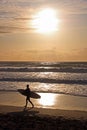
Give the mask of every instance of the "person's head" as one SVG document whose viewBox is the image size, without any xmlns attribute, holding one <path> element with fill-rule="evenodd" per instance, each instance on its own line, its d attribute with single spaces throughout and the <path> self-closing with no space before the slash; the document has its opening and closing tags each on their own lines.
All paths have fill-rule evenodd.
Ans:
<svg viewBox="0 0 87 130">
<path fill-rule="evenodd" d="M 29 84 L 27 84 L 27 88 L 29 88 Z"/>
</svg>

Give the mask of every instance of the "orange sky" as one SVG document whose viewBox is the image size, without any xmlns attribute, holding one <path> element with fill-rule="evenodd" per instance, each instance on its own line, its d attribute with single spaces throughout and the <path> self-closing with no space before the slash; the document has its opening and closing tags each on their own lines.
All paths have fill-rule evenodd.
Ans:
<svg viewBox="0 0 87 130">
<path fill-rule="evenodd" d="M 80 0 L 77 1 L 67 0 L 58 1 L 54 0 L 49 1 L 49 0 L 43 2 L 42 0 L 31 1 L 23 0 L 12 0 L 14 1 L 9 0 L 6 3 L 6 0 L 3 2 L 0 1 L 0 61 L 52 61 L 87 61 L 87 2 L 84 0 L 80 1 Z M 39 33 L 35 32 L 35 28 L 31 27 L 31 22 L 33 18 L 33 16 L 37 15 L 42 9 L 46 9 L 48 8 L 53 9 L 55 10 L 57 19 L 61 21 L 58 25 L 58 30 L 51 33 Z"/>
</svg>

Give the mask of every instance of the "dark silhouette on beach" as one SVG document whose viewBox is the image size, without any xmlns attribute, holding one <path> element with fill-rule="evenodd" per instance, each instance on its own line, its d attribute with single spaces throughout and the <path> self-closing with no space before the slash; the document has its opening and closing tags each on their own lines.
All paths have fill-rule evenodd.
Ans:
<svg viewBox="0 0 87 130">
<path fill-rule="evenodd" d="M 26 88 L 27 87 L 25 90 L 27 96 L 26 97 L 26 101 L 25 110 L 27 107 L 28 101 L 31 103 L 32 107 L 33 108 L 34 108 L 34 104 L 31 102 L 30 97 L 30 93 L 31 91 L 28 84 L 27 84 Z"/>
</svg>

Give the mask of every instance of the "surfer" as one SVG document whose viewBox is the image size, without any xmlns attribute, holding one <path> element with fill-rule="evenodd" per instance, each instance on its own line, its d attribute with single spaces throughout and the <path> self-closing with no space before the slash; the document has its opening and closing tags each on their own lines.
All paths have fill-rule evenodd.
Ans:
<svg viewBox="0 0 87 130">
<path fill-rule="evenodd" d="M 29 100 L 30 104 L 31 103 L 32 107 L 33 108 L 34 108 L 34 104 L 32 103 L 30 99 L 30 93 L 31 91 L 28 84 L 27 85 L 26 87 L 28 88 L 25 89 L 27 97 L 26 95 L 26 101 L 25 110 L 26 108 Z"/>
</svg>

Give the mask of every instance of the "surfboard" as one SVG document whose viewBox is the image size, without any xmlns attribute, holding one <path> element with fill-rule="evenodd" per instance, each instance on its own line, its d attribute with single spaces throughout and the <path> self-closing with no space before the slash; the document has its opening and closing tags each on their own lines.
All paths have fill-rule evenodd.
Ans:
<svg viewBox="0 0 87 130">
<path fill-rule="evenodd" d="M 35 98 L 36 99 L 41 98 L 41 96 L 35 92 L 31 91 L 30 92 L 30 96 L 31 98 Z M 23 95 L 26 96 L 27 96 L 27 94 L 25 90 L 23 89 L 18 89 L 18 92 Z"/>
</svg>

